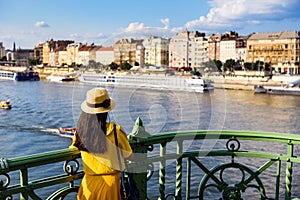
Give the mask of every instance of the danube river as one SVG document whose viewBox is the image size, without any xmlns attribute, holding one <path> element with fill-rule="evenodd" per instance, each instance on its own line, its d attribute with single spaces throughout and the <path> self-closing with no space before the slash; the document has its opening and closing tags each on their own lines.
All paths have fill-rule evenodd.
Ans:
<svg viewBox="0 0 300 200">
<path fill-rule="evenodd" d="M 300 96 L 290 96 L 268 95 L 264 94 L 256 95 L 252 91 L 230 90 L 216 90 L 211 93 L 196 93 L 180 91 L 172 91 L 167 89 L 153 90 L 140 87 L 135 88 L 119 87 L 108 87 L 109 95 L 116 100 L 117 107 L 109 114 L 110 120 L 120 123 L 126 132 L 130 134 L 137 116 L 141 118 L 147 131 L 151 134 L 161 132 L 197 129 L 214 130 L 225 129 L 277 132 L 299 134 L 300 126 Z M 9 158 L 66 148 L 70 145 L 71 139 L 58 135 L 57 127 L 74 127 L 81 111 L 80 104 L 85 99 L 86 91 L 96 86 L 77 82 L 59 83 L 42 81 L 36 82 L 24 82 L 0 81 L 1 89 L 0 99 L 9 99 L 12 105 L 12 110 L 0 110 L 0 142 L 0 157 Z"/>
</svg>

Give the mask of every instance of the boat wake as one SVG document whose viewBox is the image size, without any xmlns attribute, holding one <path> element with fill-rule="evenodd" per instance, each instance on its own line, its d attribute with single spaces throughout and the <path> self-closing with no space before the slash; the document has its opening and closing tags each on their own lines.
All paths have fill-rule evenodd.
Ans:
<svg viewBox="0 0 300 200">
<path fill-rule="evenodd" d="M 38 127 L 34 127 L 35 129 L 36 130 L 42 132 L 51 134 L 56 135 L 61 137 L 70 138 L 72 139 L 73 137 L 72 135 L 64 134 L 60 132 L 58 128 L 57 129 L 53 128 Z"/>
</svg>

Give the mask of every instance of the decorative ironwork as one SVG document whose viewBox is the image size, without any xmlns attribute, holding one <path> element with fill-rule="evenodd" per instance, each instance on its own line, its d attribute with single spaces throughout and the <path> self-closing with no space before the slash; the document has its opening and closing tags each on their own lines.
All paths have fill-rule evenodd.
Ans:
<svg viewBox="0 0 300 200">
<path fill-rule="evenodd" d="M 0 174 L 0 176 L 4 176 L 5 178 L 5 183 L 1 178 L 0 183 L 0 189 L 7 188 L 7 187 L 10 183 L 10 177 L 7 173 L 4 173 Z"/>
<path fill-rule="evenodd" d="M 238 151 L 240 148 L 240 143 L 237 139 L 233 138 L 231 139 L 229 139 L 226 144 L 226 147 L 228 151 Z"/>
<path fill-rule="evenodd" d="M 68 160 L 65 162 L 63 167 L 65 172 L 69 175 L 72 175 L 77 173 L 79 169 L 79 165 L 80 166 L 78 161 L 75 159 L 73 160 Z M 75 168 L 74 170 L 74 166 L 70 163 L 75 163 Z"/>
<path fill-rule="evenodd" d="M 250 169 L 242 164 L 236 163 L 230 163 L 228 164 L 223 164 L 213 168 L 210 172 L 205 174 L 200 183 L 198 192 L 199 194 L 199 199 L 205 199 L 205 191 L 209 188 L 213 187 L 218 189 L 220 191 L 222 198 L 219 200 L 242 200 L 242 194 L 249 188 L 254 188 L 258 190 L 258 194 L 260 195 L 261 199 L 266 199 L 266 195 L 264 187 L 262 182 L 258 176 L 258 174 L 254 172 Z M 226 180 L 224 175 L 226 169 L 236 169 L 240 171 L 242 175 L 241 174 L 240 180 L 234 183 L 229 183 L 230 180 Z M 256 183 L 251 183 L 254 181 Z"/>
<path fill-rule="evenodd" d="M 73 193 L 78 193 L 78 191 L 79 187 L 75 186 L 77 187 L 65 187 L 59 190 L 58 190 L 48 197 L 47 200 L 61 200 L 65 199 L 65 196 L 66 198 L 68 194 Z"/>
</svg>

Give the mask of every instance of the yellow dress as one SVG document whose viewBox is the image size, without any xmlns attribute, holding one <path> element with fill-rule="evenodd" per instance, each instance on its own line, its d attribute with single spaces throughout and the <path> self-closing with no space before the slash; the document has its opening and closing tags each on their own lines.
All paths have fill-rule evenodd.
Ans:
<svg viewBox="0 0 300 200">
<path fill-rule="evenodd" d="M 107 124 L 107 131 L 106 138 L 108 139 L 106 143 L 107 147 L 107 151 L 102 154 L 93 154 L 83 151 L 81 153 L 83 168 L 85 174 L 82 180 L 77 197 L 77 200 L 117 200 L 121 199 L 120 192 L 120 177 L 119 166 L 114 137 L 113 126 L 114 122 L 110 122 L 112 123 Z M 132 151 L 125 133 L 120 130 L 121 129 L 119 125 L 117 125 L 116 128 L 118 138 L 118 142 L 121 152 L 121 157 L 123 166 L 123 170 L 125 168 L 124 163 L 124 159 L 131 155 Z"/>
</svg>

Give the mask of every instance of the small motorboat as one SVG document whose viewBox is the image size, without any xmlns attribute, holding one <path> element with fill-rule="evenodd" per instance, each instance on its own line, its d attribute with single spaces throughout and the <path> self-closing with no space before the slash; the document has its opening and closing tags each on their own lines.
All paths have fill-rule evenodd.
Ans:
<svg viewBox="0 0 300 200">
<path fill-rule="evenodd" d="M 68 136 L 71 137 L 69 136 L 73 137 L 75 133 L 76 129 L 77 128 L 63 128 L 61 127 L 58 129 L 60 134 L 64 136 Z"/>
<path fill-rule="evenodd" d="M 254 93 L 266 93 L 267 92 L 266 88 L 263 87 L 265 86 L 259 85 L 255 85 L 254 88 Z"/>
<path fill-rule="evenodd" d="M 1 100 L 0 105 L 1 108 L 4 109 L 11 109 L 11 105 L 9 101 L 10 100 Z"/>
</svg>

